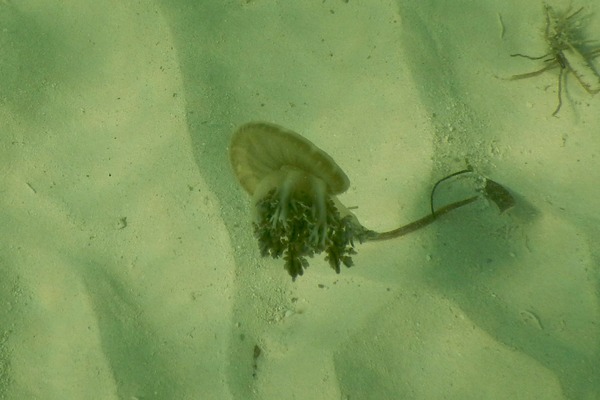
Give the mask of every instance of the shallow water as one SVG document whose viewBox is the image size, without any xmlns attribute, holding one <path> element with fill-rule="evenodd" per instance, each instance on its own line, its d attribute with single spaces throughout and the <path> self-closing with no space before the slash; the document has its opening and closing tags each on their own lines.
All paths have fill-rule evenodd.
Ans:
<svg viewBox="0 0 600 400">
<path fill-rule="evenodd" d="M 354 0 L 317 2 L 229 1 L 161 1 L 130 5 L 118 1 L 68 3 L 35 0 L 0 3 L 0 107 L 2 186 L 0 270 L 0 398 L 87 399 L 582 399 L 600 399 L 599 219 L 600 177 L 600 97 L 587 94 L 572 76 L 567 78 L 561 111 L 555 118 L 557 69 L 525 80 L 509 81 L 508 77 L 540 68 L 536 61 L 509 57 L 512 53 L 543 54 L 544 11 L 541 3 L 413 1 L 363 3 Z M 335 274 L 321 256 L 313 258 L 305 274 L 292 283 L 280 260 L 261 259 L 250 227 L 250 200 L 232 175 L 227 154 L 229 139 L 237 126 L 253 119 L 277 123 L 301 133 L 333 157 L 351 179 L 350 189 L 339 198 L 367 227 L 384 232 L 428 214 L 430 187 L 440 178 L 469 165 L 510 189 L 518 203 L 504 214 L 482 200 L 447 215 L 433 225 L 398 240 L 358 245 L 353 267 Z M 457 179 L 439 188 L 437 202 L 444 203 L 472 188 L 472 181 Z M 589 36 L 600 38 L 600 24 L 591 24 Z M 593 2 L 583 2 L 584 10 L 599 11 Z M 567 2 L 554 2 L 556 9 L 566 9 Z"/>
</svg>

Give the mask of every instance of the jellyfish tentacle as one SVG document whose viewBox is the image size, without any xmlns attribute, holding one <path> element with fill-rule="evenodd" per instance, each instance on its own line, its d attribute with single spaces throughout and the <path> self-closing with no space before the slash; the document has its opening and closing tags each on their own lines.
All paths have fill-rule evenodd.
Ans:
<svg viewBox="0 0 600 400">
<path fill-rule="evenodd" d="M 327 211 L 326 201 L 328 196 L 326 183 L 316 177 L 311 177 L 311 187 L 313 191 L 312 196 L 313 194 L 312 214 L 313 218 L 316 222 L 310 236 L 311 243 L 322 248 L 324 247 L 328 237 Z"/>
</svg>

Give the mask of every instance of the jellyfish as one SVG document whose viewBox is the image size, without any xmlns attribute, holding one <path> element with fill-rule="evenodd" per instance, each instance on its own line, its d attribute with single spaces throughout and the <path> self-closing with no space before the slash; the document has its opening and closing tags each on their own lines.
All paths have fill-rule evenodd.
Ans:
<svg viewBox="0 0 600 400">
<path fill-rule="evenodd" d="M 307 258 L 325 252 L 330 266 L 338 273 L 342 264 L 349 268 L 352 264 L 351 255 L 355 253 L 354 239 L 363 240 L 370 233 L 358 221 L 356 217 L 337 199 L 337 195 L 347 190 L 349 186 L 349 178 L 329 155 L 301 135 L 273 124 L 254 122 L 243 125 L 234 133 L 230 147 L 230 161 L 239 183 L 252 198 L 253 215 L 252 224 L 262 255 L 285 259 L 285 268 L 293 279 L 302 274 L 309 264 Z"/>
</svg>

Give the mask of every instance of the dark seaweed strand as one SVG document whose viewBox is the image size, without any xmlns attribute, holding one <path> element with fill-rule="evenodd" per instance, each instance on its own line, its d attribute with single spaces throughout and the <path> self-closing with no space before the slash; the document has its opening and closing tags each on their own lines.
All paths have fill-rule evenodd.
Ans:
<svg viewBox="0 0 600 400">
<path fill-rule="evenodd" d="M 479 196 L 474 196 L 469 198 L 449 204 L 435 211 L 435 214 L 430 214 L 420 219 L 396 229 L 386 232 L 371 234 L 366 240 L 373 241 L 386 240 L 406 235 L 424 227 L 430 224 L 443 215 L 453 210 L 469 204 L 480 198 Z"/>
</svg>

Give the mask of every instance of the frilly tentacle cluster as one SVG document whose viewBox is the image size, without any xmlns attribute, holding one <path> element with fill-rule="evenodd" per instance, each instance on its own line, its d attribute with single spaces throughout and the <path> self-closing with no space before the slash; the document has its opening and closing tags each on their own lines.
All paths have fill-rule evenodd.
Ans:
<svg viewBox="0 0 600 400">
<path fill-rule="evenodd" d="M 282 204 L 282 198 L 275 189 L 256 202 L 256 218 L 253 224 L 255 237 L 258 239 L 261 255 L 276 258 L 284 257 L 286 271 L 295 279 L 299 275 L 303 275 L 304 270 L 309 266 L 307 258 L 325 252 L 325 259 L 338 274 L 342 264 L 349 268 L 353 263 L 351 256 L 356 253 L 354 249 L 354 239 L 361 241 L 371 232 L 362 227 L 350 214 L 342 217 L 331 198 L 326 198 L 324 204 L 315 204 L 314 197 L 302 192 L 296 193 Z M 285 214 L 285 219 L 280 218 Z"/>
</svg>

